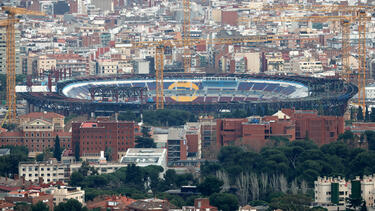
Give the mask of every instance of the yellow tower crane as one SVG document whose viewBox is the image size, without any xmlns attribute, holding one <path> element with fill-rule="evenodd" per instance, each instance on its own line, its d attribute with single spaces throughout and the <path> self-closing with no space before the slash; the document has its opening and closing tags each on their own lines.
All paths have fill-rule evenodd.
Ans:
<svg viewBox="0 0 375 211">
<path fill-rule="evenodd" d="M 15 61 L 16 57 L 15 50 L 15 24 L 19 22 L 19 19 L 16 18 L 16 15 L 27 15 L 44 16 L 44 13 L 33 11 L 28 10 L 21 8 L 17 8 L 13 7 L 3 6 L 1 10 L 8 14 L 8 18 L 4 20 L 0 20 L 0 27 L 6 27 L 6 60 L 7 74 L 6 72 L 7 78 L 7 101 L 8 111 L 2 123 L 3 125 L 7 120 L 13 124 L 16 120 L 16 93 L 15 89 L 16 85 L 16 66 Z"/>
<path fill-rule="evenodd" d="M 255 19 L 251 21 L 273 21 L 275 22 L 280 21 L 312 21 L 310 20 L 318 21 L 327 21 L 340 19 L 342 28 L 342 53 L 344 72 L 344 78 L 347 80 L 352 80 L 351 76 L 352 72 L 349 62 L 350 46 L 350 23 L 356 23 L 358 27 L 358 46 L 357 50 L 358 56 L 358 70 L 357 74 L 358 96 L 358 105 L 362 107 L 362 110 L 365 115 L 366 99 L 365 87 L 366 83 L 366 22 L 371 21 L 371 17 L 368 16 L 366 11 L 375 8 L 374 6 L 366 6 L 358 5 L 360 6 L 324 5 L 313 5 L 309 6 L 293 5 L 282 6 L 276 5 L 263 8 L 265 10 L 290 10 L 320 12 L 327 13 L 338 12 L 350 15 L 332 16 L 316 16 L 294 17 L 264 17 Z M 241 19 L 243 21 L 247 19 L 246 17 Z"/>
<path fill-rule="evenodd" d="M 183 0 L 183 10 L 184 14 L 183 31 L 183 35 L 184 53 L 183 57 L 184 65 L 184 71 L 186 72 L 190 72 L 191 70 L 191 59 L 190 57 L 191 55 L 189 41 L 190 43 L 190 0 Z"/>
</svg>

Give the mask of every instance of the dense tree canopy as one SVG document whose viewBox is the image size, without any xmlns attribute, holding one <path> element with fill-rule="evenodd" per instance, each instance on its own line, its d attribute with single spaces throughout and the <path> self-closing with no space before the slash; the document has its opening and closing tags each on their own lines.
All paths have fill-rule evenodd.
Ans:
<svg viewBox="0 0 375 211">
<path fill-rule="evenodd" d="M 223 182 L 215 177 L 213 176 L 207 176 L 209 177 L 205 178 L 203 182 L 199 184 L 198 189 L 204 196 L 209 196 L 214 193 L 217 193 L 221 191 L 221 187 L 223 184 Z"/>
<path fill-rule="evenodd" d="M 238 209 L 239 203 L 238 205 L 238 200 L 236 196 L 232 194 L 226 193 L 215 193 L 211 195 L 209 199 L 210 199 L 210 204 L 219 208 L 219 210 L 226 211 L 233 211 Z"/>
<path fill-rule="evenodd" d="M 145 111 L 143 117 L 144 115 L 144 122 L 149 125 L 158 126 L 176 126 L 183 125 L 187 122 L 193 122 L 197 121 L 197 116 L 192 113 L 188 111 L 181 110 L 177 110 L 163 109 L 164 110 L 149 111 Z"/>
<path fill-rule="evenodd" d="M 59 161 L 61 161 L 61 158 L 62 150 L 60 146 L 60 140 L 58 134 L 55 139 L 54 148 L 54 149 L 53 153 L 55 158 Z"/>
<path fill-rule="evenodd" d="M 149 137 L 147 137 L 137 136 L 135 142 L 136 143 L 135 148 L 155 148 L 156 146 L 156 145 L 154 141 L 155 140 Z"/>
<path fill-rule="evenodd" d="M 368 151 L 358 148 L 351 148 L 346 144 L 340 141 L 318 147 L 312 141 L 295 141 L 282 146 L 270 147 L 263 148 L 259 153 L 245 151 L 241 148 L 235 146 L 223 147 L 218 156 L 219 163 L 210 163 L 202 166 L 202 172 L 203 176 L 214 175 L 219 170 L 223 169 L 231 176 L 237 175 L 241 172 L 247 171 L 248 172 L 265 173 L 269 175 L 285 175 L 289 182 L 295 179 L 301 180 L 304 179 L 311 184 L 319 176 L 345 176 L 352 179 L 355 176 L 359 176 L 371 174 L 375 172 L 375 151 Z"/>
<path fill-rule="evenodd" d="M 88 211 L 88 209 L 87 208 L 82 206 L 82 204 L 78 201 L 74 199 L 69 199 L 68 201 L 64 202 L 62 202 L 54 208 L 54 211 Z"/>
<path fill-rule="evenodd" d="M 0 157 L 0 175 L 3 176 L 13 176 L 14 174 L 18 174 L 18 166 L 19 162 L 31 160 L 28 157 L 28 150 L 26 147 L 22 146 L 5 146 L 2 148 L 10 148 L 10 155 L 7 155 Z"/>
<path fill-rule="evenodd" d="M 34 205 L 31 206 L 31 210 L 34 211 L 49 211 L 49 208 L 47 204 L 42 202 L 43 201 L 40 201 Z"/>
</svg>

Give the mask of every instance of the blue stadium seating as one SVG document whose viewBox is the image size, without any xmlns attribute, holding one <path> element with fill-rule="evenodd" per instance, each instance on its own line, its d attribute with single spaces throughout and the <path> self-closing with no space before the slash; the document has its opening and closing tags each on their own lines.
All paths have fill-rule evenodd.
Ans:
<svg viewBox="0 0 375 211">
<path fill-rule="evenodd" d="M 279 88 L 279 84 L 268 84 L 266 88 L 263 90 L 266 91 L 271 92 L 277 88 L 278 86 Z"/>
<path fill-rule="evenodd" d="M 156 83 L 154 82 L 149 82 L 147 83 L 149 90 L 155 90 L 156 88 Z"/>
<path fill-rule="evenodd" d="M 255 83 L 252 89 L 253 90 L 262 90 L 269 84 L 265 83 Z"/>
</svg>

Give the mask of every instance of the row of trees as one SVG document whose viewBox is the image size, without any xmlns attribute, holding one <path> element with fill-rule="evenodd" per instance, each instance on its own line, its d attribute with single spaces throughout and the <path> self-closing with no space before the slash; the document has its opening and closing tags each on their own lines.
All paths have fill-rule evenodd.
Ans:
<svg viewBox="0 0 375 211">
<path fill-rule="evenodd" d="M 164 109 L 162 110 L 152 110 L 144 111 L 143 114 L 143 120 L 145 124 L 155 126 L 176 126 L 183 125 L 187 122 L 196 122 L 197 120 L 197 115 L 192 113 L 192 112 L 181 110 L 168 109 Z M 139 122 L 141 121 L 140 116 L 137 116 L 134 112 L 128 111 L 124 113 L 120 113 L 118 119 L 122 121 L 124 120 L 131 121 L 135 121 Z"/>
<path fill-rule="evenodd" d="M 65 202 L 61 202 L 59 205 L 55 206 L 53 210 L 56 211 L 87 211 L 89 210 L 80 203 L 80 202 L 74 199 L 69 199 L 69 200 Z M 31 205 L 27 203 L 17 203 L 14 209 L 16 210 L 29 211 L 48 211 L 50 210 L 47 204 L 42 202 L 43 201 L 39 201 L 39 202 L 33 205 Z"/>
</svg>

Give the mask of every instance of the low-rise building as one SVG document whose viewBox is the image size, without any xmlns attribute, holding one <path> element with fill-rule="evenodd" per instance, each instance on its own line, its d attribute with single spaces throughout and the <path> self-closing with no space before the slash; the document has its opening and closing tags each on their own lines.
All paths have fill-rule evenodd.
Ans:
<svg viewBox="0 0 375 211">
<path fill-rule="evenodd" d="M 121 196 L 116 196 L 98 197 L 93 200 L 94 201 L 87 202 L 87 208 L 91 210 L 95 209 L 99 209 L 100 211 L 115 210 L 124 210 L 126 209 L 128 205 L 135 202 L 136 200 L 123 196 L 119 195 Z"/>
<path fill-rule="evenodd" d="M 218 208 L 211 205 L 210 206 L 209 199 L 207 198 L 198 198 L 194 200 L 194 206 L 186 206 L 182 207 L 182 210 L 185 211 L 198 211 L 202 210 L 207 211 L 218 211 Z"/>
<path fill-rule="evenodd" d="M 170 203 L 166 200 L 157 199 L 153 198 L 154 199 L 147 199 L 139 200 L 127 206 L 129 211 L 152 211 L 156 210 L 165 211 L 177 210 L 177 207 Z"/>
<path fill-rule="evenodd" d="M 53 195 L 53 202 L 55 206 L 59 205 L 62 202 L 64 202 L 70 199 L 74 199 L 78 201 L 82 204 L 85 205 L 85 192 L 83 189 L 82 191 L 80 187 L 72 187 L 61 186 L 57 187 L 54 187 L 48 188 L 45 190 L 43 190 L 45 193 Z"/>
<path fill-rule="evenodd" d="M 4 198 L 6 202 L 12 203 L 25 202 L 34 205 L 41 201 L 42 202 L 48 205 L 50 211 L 51 210 L 52 211 L 54 207 L 53 202 L 53 197 L 51 194 L 47 194 L 39 191 L 40 190 L 19 190 L 17 191 L 13 191 L 8 193 Z"/>
<path fill-rule="evenodd" d="M 350 183 L 343 178 L 339 177 L 340 178 L 324 177 L 319 177 L 317 181 L 314 182 L 314 192 L 315 198 L 314 200 L 316 204 L 323 207 L 327 207 L 329 209 L 337 210 L 337 206 L 341 210 L 345 210 L 346 204 L 345 199 L 351 194 Z"/>
<path fill-rule="evenodd" d="M 42 162 L 21 162 L 19 165 L 19 175 L 23 177 L 27 181 L 47 183 L 60 181 L 64 182 L 68 182 L 72 173 L 78 171 L 82 164 L 82 162 L 70 163 L 66 163 L 47 161 Z M 103 174 L 112 173 L 123 167 L 127 167 L 127 164 L 114 162 L 109 162 L 105 163 L 90 163 L 90 166 L 92 166 L 97 170 L 98 174 Z"/>
<path fill-rule="evenodd" d="M 15 204 L 4 201 L 5 200 L 0 200 L 0 209 L 1 211 L 14 210 Z"/>
<path fill-rule="evenodd" d="M 121 158 L 121 159 L 120 163 L 125 164 L 135 164 L 139 166 L 143 167 L 151 165 L 155 165 L 163 167 L 164 171 L 167 169 L 167 149 L 159 148 L 131 148 L 129 149 L 128 149 L 125 156 Z"/>
</svg>

